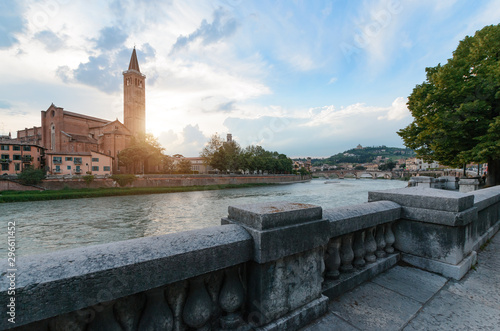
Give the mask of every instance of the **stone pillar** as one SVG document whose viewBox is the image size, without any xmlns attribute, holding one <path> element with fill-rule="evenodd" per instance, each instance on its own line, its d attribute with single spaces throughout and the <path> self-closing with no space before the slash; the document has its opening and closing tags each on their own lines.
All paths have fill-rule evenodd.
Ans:
<svg viewBox="0 0 500 331">
<path fill-rule="evenodd" d="M 250 233 L 254 240 L 253 260 L 247 264 L 248 294 L 247 299 L 247 322 L 258 330 L 296 330 L 327 312 L 328 298 L 322 295 L 322 287 L 324 267 L 324 250 L 329 240 L 329 222 L 322 217 L 322 208 L 314 205 L 283 202 L 275 202 L 229 207 L 229 218 L 221 220 L 223 224 L 232 223 L 240 225 Z"/>
<path fill-rule="evenodd" d="M 464 193 L 472 192 L 473 191 L 478 190 L 479 182 L 479 180 L 474 178 L 461 178 L 459 181 L 459 192 Z"/>
</svg>

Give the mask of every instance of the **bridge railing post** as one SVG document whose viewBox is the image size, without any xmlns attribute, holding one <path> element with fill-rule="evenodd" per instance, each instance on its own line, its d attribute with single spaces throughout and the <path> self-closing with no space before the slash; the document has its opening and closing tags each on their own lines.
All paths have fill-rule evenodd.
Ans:
<svg viewBox="0 0 500 331">
<path fill-rule="evenodd" d="M 326 313 L 328 298 L 322 295 L 322 289 L 324 265 L 324 250 L 329 239 L 329 222 L 322 217 L 322 207 L 298 203 L 276 202 L 253 205 L 245 205 L 229 208 L 228 218 L 221 221 L 225 223 L 232 223 L 240 225 L 248 231 L 254 240 L 253 260 L 247 264 L 248 294 L 247 298 L 248 316 L 249 323 L 263 330 L 272 329 L 283 329 L 292 330 L 297 329 Z"/>
</svg>

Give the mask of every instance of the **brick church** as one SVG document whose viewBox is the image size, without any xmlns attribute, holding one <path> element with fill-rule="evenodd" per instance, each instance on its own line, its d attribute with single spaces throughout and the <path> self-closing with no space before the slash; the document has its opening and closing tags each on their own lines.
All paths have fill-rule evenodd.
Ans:
<svg viewBox="0 0 500 331">
<path fill-rule="evenodd" d="M 66 175 L 90 173 L 100 175 L 123 172 L 123 167 L 119 167 L 118 153 L 129 146 L 133 136 L 145 133 L 145 82 L 146 76 L 140 72 L 136 51 L 134 47 L 132 53 L 128 70 L 123 72 L 124 104 L 124 124 L 117 119 L 112 121 L 68 111 L 53 104 L 46 110 L 41 112 L 41 126 L 23 130 L 17 131 L 17 139 L 24 143 L 30 143 L 45 148 L 45 165 L 49 174 Z"/>
</svg>

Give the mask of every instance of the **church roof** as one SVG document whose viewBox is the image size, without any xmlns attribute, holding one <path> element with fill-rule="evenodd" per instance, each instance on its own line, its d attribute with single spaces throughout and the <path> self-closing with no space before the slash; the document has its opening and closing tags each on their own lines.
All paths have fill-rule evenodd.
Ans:
<svg viewBox="0 0 500 331">
<path fill-rule="evenodd" d="M 128 70 L 136 70 L 134 71 L 140 72 L 140 70 L 136 53 L 135 47 L 134 47 L 130 61 L 129 67 Z"/>
<path fill-rule="evenodd" d="M 67 136 L 73 141 L 84 143 L 97 144 L 98 142 L 97 140 L 93 138 L 88 136 L 75 134 L 69 133 L 67 133 L 61 130 L 61 133 L 65 134 Z"/>
</svg>

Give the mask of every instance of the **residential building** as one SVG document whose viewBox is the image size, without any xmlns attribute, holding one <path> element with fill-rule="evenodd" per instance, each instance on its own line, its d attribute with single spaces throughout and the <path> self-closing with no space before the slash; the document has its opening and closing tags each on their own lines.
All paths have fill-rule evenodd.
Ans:
<svg viewBox="0 0 500 331">
<path fill-rule="evenodd" d="M 35 144 L 22 142 L 16 139 L 11 139 L 8 137 L 0 137 L 0 175 L 10 175 L 19 173 L 27 167 L 40 168 L 43 164 L 44 148 Z"/>
<path fill-rule="evenodd" d="M 86 152 L 71 152 L 59 153 L 50 151 L 46 153 L 46 158 L 47 168 L 50 174 L 57 175 L 83 175 L 87 174 L 98 175 L 110 175 L 112 172 L 112 168 L 113 158 L 108 155 L 94 151 Z"/>
<path fill-rule="evenodd" d="M 415 171 L 432 169 L 440 167 L 439 163 L 435 162 L 428 163 L 418 158 L 408 158 L 406 161 L 406 170 Z"/>
</svg>

